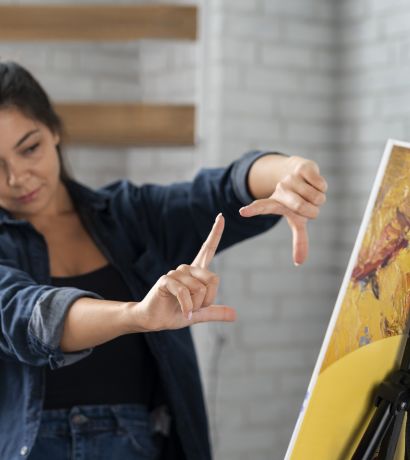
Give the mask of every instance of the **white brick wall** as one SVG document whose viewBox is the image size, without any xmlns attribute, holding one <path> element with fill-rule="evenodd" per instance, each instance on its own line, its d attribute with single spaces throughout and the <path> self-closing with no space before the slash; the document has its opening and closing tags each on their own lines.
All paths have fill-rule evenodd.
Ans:
<svg viewBox="0 0 410 460">
<path fill-rule="evenodd" d="M 238 323 L 229 326 L 211 325 L 202 327 L 225 339 L 219 359 L 217 394 L 213 394 L 215 387 L 215 365 L 203 359 L 208 392 L 216 460 L 282 459 L 317 354 L 340 281 L 340 268 L 331 255 L 337 238 L 332 210 L 338 197 L 330 190 L 329 203 L 322 213 L 321 219 L 311 225 L 311 255 L 306 267 L 294 268 L 291 259 L 291 237 L 284 221 L 274 230 L 242 244 L 220 256 L 216 267 L 222 278 L 221 301 L 238 308 Z M 330 187 L 338 180 L 334 157 L 336 126 L 334 101 L 335 39 L 331 26 L 332 10 L 326 1 L 289 2 L 269 1 L 228 2 L 222 0 L 213 2 L 208 14 L 219 26 L 212 29 L 212 42 L 220 51 L 209 56 L 208 66 L 216 68 L 220 77 L 209 92 L 209 111 L 216 120 L 213 126 L 211 148 L 220 153 L 219 164 L 225 164 L 249 148 L 263 148 L 308 156 L 319 161 L 325 175 L 329 170 Z"/>
<path fill-rule="evenodd" d="M 209 14 L 216 23 L 212 30 L 213 46 L 220 49 L 209 57 L 208 65 L 214 68 L 219 77 L 210 94 L 209 111 L 216 120 L 212 125 L 212 148 L 221 153 L 216 161 L 222 164 L 236 157 L 242 148 L 270 148 L 308 156 L 318 161 L 329 183 L 329 199 L 318 221 L 310 225 L 311 253 L 306 266 L 295 269 L 290 260 L 291 239 L 285 223 L 271 232 L 237 247 L 220 257 L 217 268 L 222 276 L 222 300 L 239 309 L 239 322 L 233 326 L 207 326 L 224 344 L 219 360 L 217 395 L 211 394 L 215 389 L 215 367 L 211 367 L 207 384 L 216 455 L 216 459 L 279 459 L 283 457 L 323 336 L 357 232 L 361 217 L 387 137 L 406 138 L 409 112 L 408 106 L 409 54 L 406 17 L 410 10 L 405 2 L 365 1 L 330 2 L 317 0 L 291 2 L 267 1 L 230 2 L 214 0 Z"/>
<path fill-rule="evenodd" d="M 220 301 L 237 307 L 239 319 L 234 325 L 200 325 L 195 330 L 207 396 L 216 460 L 279 460 L 283 457 L 329 319 L 375 173 L 387 137 L 410 138 L 410 30 L 408 26 L 410 6 L 406 0 L 294 0 L 287 2 L 276 0 L 206 0 L 179 3 L 199 3 L 201 7 L 200 43 L 147 41 L 125 43 L 27 44 L 0 44 L 0 56 L 17 57 L 35 73 L 55 98 L 70 100 L 119 99 L 153 101 L 197 102 L 198 106 L 198 145 L 193 148 L 70 148 L 67 154 L 77 177 L 93 187 L 127 175 L 136 182 L 167 182 L 191 178 L 199 166 L 225 165 L 250 148 L 271 149 L 310 157 L 318 162 L 329 183 L 328 201 L 318 220 L 310 224 L 311 254 L 305 266 L 294 268 L 291 259 L 291 235 L 284 221 L 273 231 L 241 244 L 217 258 L 214 268 L 221 276 Z M 0 4 L 38 3 L 42 1 L 0 0 Z M 122 3 L 144 3 L 130 0 Z"/>
</svg>

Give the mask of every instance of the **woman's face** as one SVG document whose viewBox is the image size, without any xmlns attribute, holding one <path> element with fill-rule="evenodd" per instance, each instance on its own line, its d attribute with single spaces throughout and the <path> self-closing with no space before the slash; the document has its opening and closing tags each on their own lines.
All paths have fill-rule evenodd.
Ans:
<svg viewBox="0 0 410 460">
<path fill-rule="evenodd" d="M 60 180 L 60 166 L 56 146 L 59 142 L 59 136 L 53 133 L 43 124 L 26 116 L 16 108 L 0 109 L 0 207 L 4 208 L 17 218 L 24 218 L 28 219 L 41 215 L 46 215 L 56 210 L 57 193 L 61 188 L 62 184 Z"/>
</svg>

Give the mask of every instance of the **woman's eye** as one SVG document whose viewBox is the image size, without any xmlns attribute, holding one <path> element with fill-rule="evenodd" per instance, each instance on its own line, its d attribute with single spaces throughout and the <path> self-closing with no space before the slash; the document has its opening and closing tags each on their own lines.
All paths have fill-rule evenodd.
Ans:
<svg viewBox="0 0 410 460">
<path fill-rule="evenodd" d="M 32 153 L 38 148 L 39 144 L 40 143 L 37 143 L 33 145 L 24 150 L 24 153 L 28 153 L 28 154 Z"/>
</svg>

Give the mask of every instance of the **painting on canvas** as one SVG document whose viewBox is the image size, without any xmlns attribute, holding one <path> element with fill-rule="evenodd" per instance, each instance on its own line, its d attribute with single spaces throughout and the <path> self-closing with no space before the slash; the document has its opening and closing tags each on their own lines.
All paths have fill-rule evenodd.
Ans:
<svg viewBox="0 0 410 460">
<path fill-rule="evenodd" d="M 396 369 L 399 365 L 407 332 L 410 303 L 410 144 L 394 141 L 388 141 L 359 232 L 309 387 L 286 456 L 286 460 L 305 460 L 310 457 L 325 460 L 344 460 L 351 457 L 374 411 L 374 394 L 377 387 L 392 370 Z M 403 441 L 401 441 L 396 458 L 403 458 Z"/>
</svg>

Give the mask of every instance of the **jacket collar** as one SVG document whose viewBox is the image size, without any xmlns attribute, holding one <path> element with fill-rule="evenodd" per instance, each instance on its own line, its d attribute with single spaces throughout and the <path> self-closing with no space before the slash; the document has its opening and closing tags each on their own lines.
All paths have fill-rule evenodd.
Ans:
<svg viewBox="0 0 410 460">
<path fill-rule="evenodd" d="M 106 190 L 102 189 L 94 190 L 73 180 L 68 180 L 70 181 L 66 182 L 67 188 L 73 200 L 76 205 L 81 207 L 90 208 L 100 211 L 107 209 L 111 198 L 111 194 Z"/>
<path fill-rule="evenodd" d="M 70 195 L 77 207 L 84 209 L 101 211 L 109 209 L 109 203 L 112 195 L 107 191 L 103 189 L 95 190 L 81 184 L 75 180 L 69 179 L 65 184 Z M 0 207 L 0 225 L 5 223 L 18 224 L 26 221 L 16 219 L 5 209 Z"/>
</svg>

